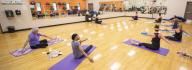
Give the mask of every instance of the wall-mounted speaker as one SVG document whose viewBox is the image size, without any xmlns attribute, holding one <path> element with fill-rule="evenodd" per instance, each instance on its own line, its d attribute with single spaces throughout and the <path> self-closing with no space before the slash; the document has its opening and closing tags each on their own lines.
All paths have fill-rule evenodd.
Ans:
<svg viewBox="0 0 192 70">
<path fill-rule="evenodd" d="M 5 13 L 7 17 L 14 17 L 14 14 L 12 10 L 5 10 Z"/>
<path fill-rule="evenodd" d="M 17 16 L 21 15 L 21 11 L 19 10 L 15 10 L 16 15 L 19 15 Z"/>
</svg>

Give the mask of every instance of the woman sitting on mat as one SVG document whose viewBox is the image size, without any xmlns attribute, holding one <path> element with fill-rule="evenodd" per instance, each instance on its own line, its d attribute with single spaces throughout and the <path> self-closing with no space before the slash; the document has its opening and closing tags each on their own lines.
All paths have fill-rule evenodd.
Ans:
<svg viewBox="0 0 192 70">
<path fill-rule="evenodd" d="M 169 41 L 168 42 L 160 32 L 159 34 L 159 25 L 155 25 L 154 29 L 155 27 L 155 33 L 152 35 L 148 35 L 150 34 L 146 35 L 152 37 L 152 41 L 151 39 L 152 44 L 146 43 L 136 43 L 132 42 L 132 44 L 140 46 L 145 46 L 147 48 L 154 50 L 159 50 L 160 48 L 160 41 L 161 39 L 165 40 L 168 44 L 170 44 Z"/>
<path fill-rule="evenodd" d="M 131 17 L 134 19 L 132 20 L 138 20 L 138 11 L 137 13 L 136 11 L 135 16 Z"/>
<path fill-rule="evenodd" d="M 75 59 L 79 59 L 85 56 L 85 57 L 89 59 L 90 62 L 94 62 L 93 59 L 92 59 L 88 56 L 87 52 L 90 51 L 93 46 L 91 45 L 89 46 L 85 49 L 84 50 L 81 46 L 81 43 L 87 40 L 88 39 L 82 40 L 80 40 L 80 38 L 78 34 L 74 33 L 72 36 L 72 40 L 74 41 L 71 42 L 73 53 Z"/>
<path fill-rule="evenodd" d="M 102 22 L 102 21 L 98 16 L 98 14 L 95 19 L 95 23 L 97 24 L 101 24 Z"/>
<path fill-rule="evenodd" d="M 160 12 L 159 14 L 159 18 L 158 18 L 154 21 L 157 23 L 161 23 L 162 21 L 162 17 Z"/>
<path fill-rule="evenodd" d="M 173 21 L 173 25 L 172 29 L 176 29 L 180 26 L 179 25 L 178 19 L 174 19 Z"/>
<path fill-rule="evenodd" d="M 48 45 L 48 41 L 45 39 L 40 41 L 39 38 L 40 40 L 40 36 L 46 37 L 47 38 L 52 39 L 52 38 L 42 34 L 38 33 L 39 29 L 40 28 L 32 28 L 32 32 L 29 34 L 28 38 L 25 43 L 23 47 L 24 49 L 26 47 L 29 42 L 29 44 L 31 49 L 44 48 L 46 48 Z"/>
<path fill-rule="evenodd" d="M 176 16 L 175 14 L 175 16 L 169 19 L 170 20 L 178 19 L 178 21 L 185 22 L 188 20 L 183 17 L 179 16 Z"/>
<path fill-rule="evenodd" d="M 173 41 L 182 41 L 182 37 L 183 33 L 182 26 L 180 24 L 179 27 L 175 29 L 174 28 L 175 34 L 172 36 L 165 36 L 165 38 L 166 38 Z"/>
</svg>

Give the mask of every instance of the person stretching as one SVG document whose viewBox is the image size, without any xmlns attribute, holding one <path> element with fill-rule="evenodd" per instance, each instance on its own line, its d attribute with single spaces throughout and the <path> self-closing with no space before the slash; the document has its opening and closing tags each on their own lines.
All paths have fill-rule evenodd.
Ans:
<svg viewBox="0 0 192 70">
<path fill-rule="evenodd" d="M 134 19 L 132 20 L 138 20 L 138 11 L 137 13 L 136 11 L 135 16 L 131 17 Z"/>
<path fill-rule="evenodd" d="M 93 46 L 91 45 L 84 49 L 81 47 L 81 43 L 87 40 L 88 39 L 82 40 L 80 40 L 80 36 L 78 34 L 74 33 L 71 38 L 72 38 L 72 42 L 71 42 L 73 53 L 75 59 L 80 59 L 85 56 L 85 57 L 89 59 L 90 62 L 94 62 L 93 59 L 90 58 L 87 53 L 89 52 L 87 51 L 90 51 Z"/>
<path fill-rule="evenodd" d="M 155 30 L 154 34 L 150 35 L 148 34 L 146 35 L 152 37 L 151 43 L 152 41 L 151 45 L 150 43 L 140 43 L 132 42 L 133 45 L 142 46 L 144 46 L 149 49 L 154 50 L 159 50 L 160 48 L 160 40 L 162 39 L 168 43 L 168 44 L 173 45 L 171 44 L 170 44 L 168 40 L 167 41 L 161 33 L 159 33 L 159 25 L 155 25 L 154 30 Z"/>
</svg>

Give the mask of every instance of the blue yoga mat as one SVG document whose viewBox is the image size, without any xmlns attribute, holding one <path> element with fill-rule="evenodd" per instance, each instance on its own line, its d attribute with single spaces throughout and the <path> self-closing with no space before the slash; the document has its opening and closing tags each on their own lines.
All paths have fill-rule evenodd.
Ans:
<svg viewBox="0 0 192 70">
<path fill-rule="evenodd" d="M 161 55 L 166 56 L 169 52 L 169 50 L 165 48 L 161 48 L 161 46 L 159 50 L 153 50 L 149 49 L 144 46 L 137 46 L 132 44 L 131 41 L 134 41 L 138 43 L 142 43 L 136 40 L 130 39 L 123 42 L 125 43 L 125 44 L 134 46 L 142 49 L 156 53 Z"/>
<path fill-rule="evenodd" d="M 146 32 L 141 32 L 142 35 L 148 35 L 148 33 Z"/>
<path fill-rule="evenodd" d="M 168 27 L 172 27 L 174 25 L 170 24 L 172 25 L 162 25 L 160 26 Z"/>
<path fill-rule="evenodd" d="M 84 57 L 80 59 L 74 59 L 74 58 L 73 54 L 69 54 L 68 56 L 56 64 L 50 68 L 48 69 L 51 70 L 75 70 L 80 63 L 86 58 Z M 86 54 L 89 54 L 97 47 L 92 47 L 92 49 Z M 81 47 L 84 48 L 88 47 L 88 45 L 84 45 L 84 46 Z"/>
</svg>

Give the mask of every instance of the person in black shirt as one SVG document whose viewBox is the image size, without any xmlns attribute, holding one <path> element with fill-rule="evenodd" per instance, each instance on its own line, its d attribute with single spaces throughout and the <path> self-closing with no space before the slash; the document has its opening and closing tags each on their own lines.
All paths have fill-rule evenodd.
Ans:
<svg viewBox="0 0 192 70">
<path fill-rule="evenodd" d="M 145 46 L 145 47 L 150 49 L 153 50 L 159 50 L 160 46 L 160 40 L 162 39 L 171 45 L 173 45 L 169 43 L 169 40 L 168 42 L 160 32 L 159 34 L 159 29 L 160 31 L 159 26 L 160 25 L 155 25 L 154 30 L 155 30 L 154 34 L 148 35 L 150 34 L 146 35 L 152 37 L 151 43 L 152 41 L 151 45 L 150 43 L 136 43 L 132 42 L 132 44 L 140 46 Z"/>
<path fill-rule="evenodd" d="M 175 29 L 174 28 L 175 34 L 172 36 L 165 36 L 165 38 L 166 38 L 173 41 L 182 41 L 182 37 L 183 33 L 182 26 L 180 24 L 179 27 Z"/>
<path fill-rule="evenodd" d="M 96 15 L 95 22 L 97 24 L 101 24 L 102 23 L 102 19 L 101 19 L 97 16 Z"/>
<path fill-rule="evenodd" d="M 131 17 L 134 19 L 132 20 L 138 20 L 138 12 L 136 12 L 135 16 Z"/>
<path fill-rule="evenodd" d="M 160 12 L 159 14 L 159 18 L 158 18 L 154 21 L 157 23 L 161 23 L 162 21 L 162 17 Z"/>
<path fill-rule="evenodd" d="M 175 16 L 169 19 L 170 20 L 178 19 L 179 21 L 186 22 L 188 20 L 185 18 L 180 16 L 176 16 L 175 14 Z"/>
</svg>

